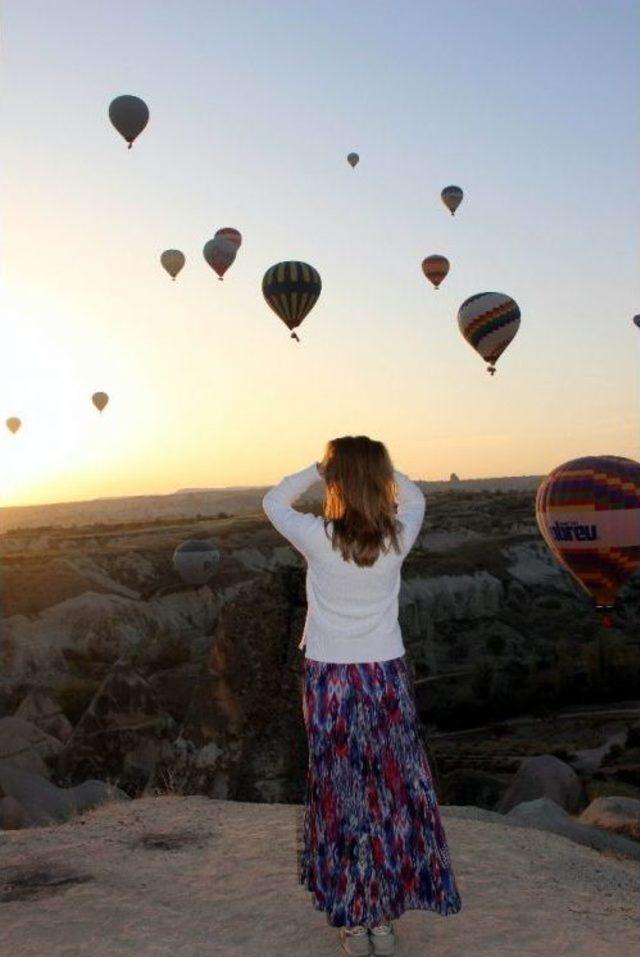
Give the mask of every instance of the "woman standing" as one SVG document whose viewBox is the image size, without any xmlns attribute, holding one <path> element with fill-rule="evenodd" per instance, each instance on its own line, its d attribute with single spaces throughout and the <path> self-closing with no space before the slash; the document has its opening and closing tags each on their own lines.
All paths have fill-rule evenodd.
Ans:
<svg viewBox="0 0 640 957">
<path fill-rule="evenodd" d="M 424 493 L 404 474 L 394 470 L 386 446 L 365 436 L 347 436 L 329 441 L 322 461 L 286 477 L 265 495 L 262 505 L 273 526 L 301 552 L 307 563 L 306 587 L 308 608 L 301 648 L 304 644 L 302 708 L 309 748 L 302 865 L 299 880 L 311 892 L 314 909 L 326 912 L 328 924 L 339 927 L 340 943 L 348 955 L 394 954 L 393 920 L 409 909 L 431 910 L 447 916 L 462 907 L 451 864 L 427 757 L 419 732 L 419 725 L 398 617 L 401 566 L 421 529 L 425 506 Z M 320 477 L 325 479 L 323 517 L 297 512 L 291 503 Z"/>
</svg>

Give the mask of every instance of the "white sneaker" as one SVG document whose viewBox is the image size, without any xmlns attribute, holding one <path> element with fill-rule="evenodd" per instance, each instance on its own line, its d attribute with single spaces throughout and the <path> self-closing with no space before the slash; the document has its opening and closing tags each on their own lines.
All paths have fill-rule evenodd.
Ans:
<svg viewBox="0 0 640 957">
<path fill-rule="evenodd" d="M 395 954 L 395 939 L 392 925 L 389 923 L 383 923 L 369 930 L 369 934 L 371 942 L 373 946 L 373 954 L 385 957 Z"/>
<path fill-rule="evenodd" d="M 339 929 L 340 944 L 345 952 L 353 957 L 368 957 L 371 953 L 371 946 L 368 933 L 366 928 L 362 926 L 356 926 L 351 928 L 341 927 Z"/>
</svg>

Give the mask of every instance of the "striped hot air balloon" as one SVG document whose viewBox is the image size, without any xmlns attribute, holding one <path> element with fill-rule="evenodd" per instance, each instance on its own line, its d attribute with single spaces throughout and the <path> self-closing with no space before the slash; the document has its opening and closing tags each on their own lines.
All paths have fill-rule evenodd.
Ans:
<svg viewBox="0 0 640 957">
<path fill-rule="evenodd" d="M 536 499 L 536 517 L 541 534 L 554 555 L 589 594 L 603 613 L 612 607 L 620 588 L 640 566 L 640 463 L 624 457 L 604 455 L 578 458 L 567 462 L 554 469 L 538 488 Z M 603 623 L 611 624 L 606 616 Z"/>
<path fill-rule="evenodd" d="M 318 300 L 322 286 L 320 275 L 315 268 L 304 262 L 296 261 L 284 261 L 270 267 L 264 275 L 262 285 L 263 294 L 270 307 L 291 330 L 299 326 Z M 292 331 L 291 337 L 299 341 L 298 335 Z"/>
<path fill-rule="evenodd" d="M 456 210 L 462 201 L 463 197 L 463 190 L 458 186 L 454 185 L 450 185 L 441 190 L 441 198 L 446 207 L 450 210 L 452 216 L 454 215 Z"/>
<path fill-rule="evenodd" d="M 488 371 L 492 376 L 495 372 L 495 364 L 502 353 L 510 343 L 516 334 L 520 325 L 520 309 L 513 298 L 503 293 L 495 292 L 484 292 L 472 296 L 463 302 L 458 311 L 458 325 L 463 336 L 488 364 Z"/>
<path fill-rule="evenodd" d="M 422 262 L 422 269 L 426 277 L 434 286 L 436 290 L 448 273 L 450 266 L 449 260 L 443 256 L 436 253 L 425 258 Z"/>
</svg>

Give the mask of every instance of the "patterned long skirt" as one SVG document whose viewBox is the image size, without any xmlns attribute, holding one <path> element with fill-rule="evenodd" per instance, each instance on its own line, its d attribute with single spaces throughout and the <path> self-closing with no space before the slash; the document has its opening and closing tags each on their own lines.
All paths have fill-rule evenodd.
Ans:
<svg viewBox="0 0 640 957">
<path fill-rule="evenodd" d="M 420 734 L 414 695 L 405 655 L 388 661 L 360 663 L 328 663 L 304 657 L 302 707 L 309 748 L 309 759 L 304 810 L 303 844 L 299 880 L 312 894 L 313 908 L 325 912 L 330 926 L 373 926 L 398 917 L 407 909 L 433 910 L 444 916 L 459 911 L 462 906 L 450 860 L 428 760 Z"/>
</svg>

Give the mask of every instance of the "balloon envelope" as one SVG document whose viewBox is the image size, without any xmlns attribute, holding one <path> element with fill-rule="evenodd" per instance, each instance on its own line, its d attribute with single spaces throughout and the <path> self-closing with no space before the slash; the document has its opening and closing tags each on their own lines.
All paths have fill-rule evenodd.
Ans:
<svg viewBox="0 0 640 957">
<path fill-rule="evenodd" d="M 137 96 L 129 95 L 117 96 L 109 105 L 109 117 L 112 124 L 123 137 L 131 148 L 134 141 L 147 125 L 149 118 L 149 111 L 145 102 Z"/>
<path fill-rule="evenodd" d="M 285 261 L 274 265 L 267 270 L 263 278 L 262 287 L 263 294 L 270 307 L 291 330 L 299 326 L 318 300 L 322 286 L 320 276 L 316 269 L 303 261 Z M 292 332 L 292 338 L 297 338 L 296 334 Z"/>
<path fill-rule="evenodd" d="M 352 152 L 348 154 L 347 159 L 352 168 L 355 168 L 359 161 L 359 156 L 356 152 Z"/>
<path fill-rule="evenodd" d="M 9 430 L 14 434 L 17 432 L 21 425 L 21 420 L 17 417 L 10 417 L 6 419 L 6 425 Z"/>
<path fill-rule="evenodd" d="M 505 294 L 497 292 L 483 292 L 470 297 L 464 301 L 458 312 L 458 325 L 463 336 L 489 365 L 488 370 L 492 375 L 495 371 L 495 363 L 517 333 L 520 323 L 520 309 L 513 298 Z"/>
<path fill-rule="evenodd" d="M 106 406 L 109 400 L 108 395 L 104 392 L 95 392 L 92 396 L 92 401 L 95 407 L 101 412 Z"/>
<path fill-rule="evenodd" d="M 160 259 L 163 267 L 174 280 L 185 264 L 185 256 L 180 250 L 170 249 L 164 251 L 161 255 Z"/>
<path fill-rule="evenodd" d="M 630 459 L 608 455 L 584 457 L 569 461 L 555 468 L 539 486 L 536 497 L 536 517 L 541 534 L 554 555 L 600 606 L 611 607 L 620 588 L 640 566 L 640 463 Z"/>
<path fill-rule="evenodd" d="M 225 227 L 218 230 L 217 231 L 214 238 L 221 237 L 231 243 L 235 247 L 236 251 L 239 249 L 242 243 L 242 237 L 240 232 L 236 229 L 232 227 Z"/>
<path fill-rule="evenodd" d="M 639 328 L 640 328 L 640 314 L 634 316 L 633 321 L 635 325 Z"/>
<path fill-rule="evenodd" d="M 463 197 L 463 191 L 459 186 L 451 185 L 444 188 L 441 192 L 441 198 L 445 205 L 450 211 L 453 216 L 456 210 L 462 201 Z"/>
<path fill-rule="evenodd" d="M 438 254 L 434 254 L 425 258 L 422 263 L 422 269 L 426 277 L 437 289 L 442 281 L 449 272 L 450 264 L 447 258 Z"/>
<path fill-rule="evenodd" d="M 173 554 L 172 562 L 175 570 L 185 583 L 193 585 L 203 585 L 211 578 L 220 559 L 220 553 L 212 542 L 204 540 L 188 540 L 177 547 Z"/>
<path fill-rule="evenodd" d="M 203 248 L 203 254 L 206 261 L 217 274 L 220 280 L 223 278 L 224 274 L 234 261 L 236 257 L 236 246 L 229 240 L 222 236 L 217 236 L 207 242 Z"/>
</svg>

